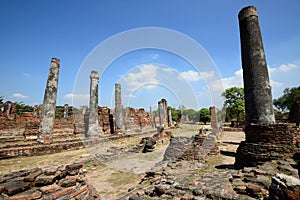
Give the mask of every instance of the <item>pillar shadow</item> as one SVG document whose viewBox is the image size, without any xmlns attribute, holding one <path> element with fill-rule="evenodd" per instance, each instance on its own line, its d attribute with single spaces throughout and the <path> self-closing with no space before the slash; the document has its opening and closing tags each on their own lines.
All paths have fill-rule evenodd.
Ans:
<svg viewBox="0 0 300 200">
<path fill-rule="evenodd" d="M 239 142 L 221 142 L 225 144 L 238 145 L 241 143 Z"/>
<path fill-rule="evenodd" d="M 236 153 L 234 152 L 221 150 L 220 152 L 221 154 L 226 156 L 235 157 L 236 155 Z"/>
</svg>

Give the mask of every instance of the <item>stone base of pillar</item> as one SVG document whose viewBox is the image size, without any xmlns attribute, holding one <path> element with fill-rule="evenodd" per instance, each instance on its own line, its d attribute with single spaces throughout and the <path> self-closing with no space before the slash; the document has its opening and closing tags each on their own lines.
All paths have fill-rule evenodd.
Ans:
<svg viewBox="0 0 300 200">
<path fill-rule="evenodd" d="M 300 151 L 300 128 L 291 126 L 286 124 L 275 124 L 273 125 L 247 125 L 245 128 L 246 140 L 241 142 L 237 150 L 236 154 L 235 163 L 235 167 L 239 169 L 245 167 L 251 167 L 260 165 L 268 161 L 289 158 L 293 158 L 294 154 Z"/>
<path fill-rule="evenodd" d="M 53 140 L 52 135 L 41 135 L 38 139 L 37 137 L 37 142 L 41 143 L 42 144 L 51 144 Z"/>
<path fill-rule="evenodd" d="M 89 137 L 90 136 L 94 136 L 99 134 L 98 130 L 99 131 L 98 123 L 93 123 L 95 124 L 89 124 L 89 127 L 87 136 Z"/>
</svg>

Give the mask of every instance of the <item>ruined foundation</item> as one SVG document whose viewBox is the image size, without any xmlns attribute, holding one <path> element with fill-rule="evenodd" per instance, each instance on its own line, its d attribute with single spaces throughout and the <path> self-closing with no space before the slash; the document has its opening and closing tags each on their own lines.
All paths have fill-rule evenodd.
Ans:
<svg viewBox="0 0 300 200">
<path fill-rule="evenodd" d="M 249 125 L 245 127 L 246 140 L 241 142 L 237 150 L 236 155 L 235 167 L 237 168 L 250 167 L 257 166 L 269 161 L 275 160 L 292 159 L 295 153 L 300 152 L 300 128 L 284 124 L 277 124 L 273 125 Z"/>
</svg>

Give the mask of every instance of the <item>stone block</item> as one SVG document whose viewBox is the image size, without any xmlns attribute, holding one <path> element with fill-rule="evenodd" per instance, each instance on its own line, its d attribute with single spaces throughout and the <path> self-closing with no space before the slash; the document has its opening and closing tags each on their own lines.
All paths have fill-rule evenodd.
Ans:
<svg viewBox="0 0 300 200">
<path fill-rule="evenodd" d="M 66 170 L 70 171 L 68 170 L 74 170 L 82 168 L 83 165 L 79 163 L 74 163 L 76 164 L 70 164 L 66 166 Z"/>
<path fill-rule="evenodd" d="M 76 178 L 63 178 L 65 179 L 61 179 L 58 184 L 62 187 L 68 187 L 76 185 L 76 180 L 77 182 Z"/>
<path fill-rule="evenodd" d="M 13 182 L 8 182 L 3 184 L 3 185 L 5 188 L 5 190 L 6 194 L 11 195 L 13 195 L 24 191 L 29 189 L 30 187 L 30 183 L 28 182 L 19 181 L 15 181 Z"/>
<path fill-rule="evenodd" d="M 42 193 L 45 194 L 52 193 L 57 191 L 61 189 L 62 188 L 58 185 L 54 184 L 53 185 L 49 185 L 41 187 L 40 186 L 40 191 L 44 192 Z"/>
<path fill-rule="evenodd" d="M 47 185 L 52 184 L 55 180 L 55 176 L 53 175 L 49 175 L 51 176 L 43 175 L 43 174 L 39 176 L 35 179 L 35 185 Z"/>
<path fill-rule="evenodd" d="M 51 193 L 48 195 L 43 196 L 43 200 L 50 200 L 57 199 L 61 197 L 70 193 L 72 193 L 70 192 L 76 189 L 76 186 L 71 186 L 73 187 L 68 187 L 60 190 L 53 193 Z"/>
<path fill-rule="evenodd" d="M 28 190 L 24 192 L 20 193 L 17 194 L 10 197 L 9 196 L 9 200 L 30 200 L 37 199 L 41 198 L 42 194 L 43 193 L 35 189 L 32 190 Z"/>
<path fill-rule="evenodd" d="M 82 195 L 88 188 L 87 189 L 87 185 L 84 185 L 82 186 L 76 191 L 71 194 L 70 197 L 71 198 L 80 199 L 78 198 L 77 197 Z"/>
<path fill-rule="evenodd" d="M 40 168 L 37 168 L 36 170 L 29 173 L 24 179 L 24 181 L 29 182 L 33 182 L 37 176 L 41 175 L 42 171 Z"/>
</svg>

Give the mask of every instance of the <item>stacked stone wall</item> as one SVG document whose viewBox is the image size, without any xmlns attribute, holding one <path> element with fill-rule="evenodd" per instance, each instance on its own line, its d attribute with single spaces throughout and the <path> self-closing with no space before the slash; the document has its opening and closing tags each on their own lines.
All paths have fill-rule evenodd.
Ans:
<svg viewBox="0 0 300 200">
<path fill-rule="evenodd" d="M 292 158 L 294 154 L 300 151 L 300 127 L 294 127 L 284 124 L 276 124 L 267 126 L 261 125 L 249 125 L 245 127 L 246 140 L 242 141 L 237 151 L 235 166 L 238 168 L 241 168 L 247 166 L 256 166 L 268 161 L 281 159 Z"/>
<path fill-rule="evenodd" d="M 71 200 L 80 199 L 100 199 L 98 194 L 93 187 L 89 185 L 84 174 L 82 170 L 82 164 L 66 164 L 68 165 L 54 166 L 42 168 L 36 168 L 14 172 L 1 176 L 0 177 L 0 199 L 14 200 L 35 199 L 50 199 L 73 199 Z"/>
</svg>

